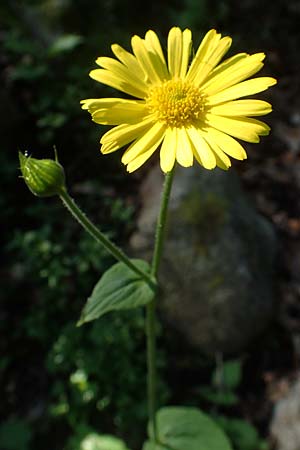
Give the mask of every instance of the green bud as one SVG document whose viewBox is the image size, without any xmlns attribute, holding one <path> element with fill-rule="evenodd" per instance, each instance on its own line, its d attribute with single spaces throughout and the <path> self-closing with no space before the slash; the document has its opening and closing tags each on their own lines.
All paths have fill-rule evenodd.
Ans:
<svg viewBox="0 0 300 450">
<path fill-rule="evenodd" d="M 64 170 L 60 163 L 56 160 L 44 159 L 37 159 L 24 155 L 19 151 L 20 168 L 24 179 L 28 187 L 33 194 L 40 197 L 47 197 L 56 195 L 60 195 L 65 188 L 65 175 Z"/>
</svg>

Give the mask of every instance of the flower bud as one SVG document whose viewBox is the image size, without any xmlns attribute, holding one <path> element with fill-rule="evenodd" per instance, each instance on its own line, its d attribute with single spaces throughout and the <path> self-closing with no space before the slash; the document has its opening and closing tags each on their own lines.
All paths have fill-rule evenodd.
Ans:
<svg viewBox="0 0 300 450">
<path fill-rule="evenodd" d="M 20 168 L 24 179 L 28 187 L 34 195 L 42 197 L 47 197 L 56 195 L 60 195 L 65 188 L 65 176 L 64 169 L 57 160 L 43 159 L 37 159 L 24 155 L 19 151 Z"/>
</svg>

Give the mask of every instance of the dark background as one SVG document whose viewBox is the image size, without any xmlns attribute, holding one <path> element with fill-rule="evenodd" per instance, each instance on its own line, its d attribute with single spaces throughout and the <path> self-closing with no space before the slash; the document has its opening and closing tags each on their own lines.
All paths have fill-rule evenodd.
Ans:
<svg viewBox="0 0 300 450">
<path fill-rule="evenodd" d="M 258 450 L 269 442 L 269 423 L 281 380 L 289 382 L 297 372 L 299 322 L 300 188 L 300 161 L 299 38 L 300 2 L 294 1 L 223 0 L 175 0 L 162 3 L 157 0 L 146 2 L 117 0 L 95 1 L 74 0 L 23 1 L 11 0 L 0 4 L 0 88 L 1 150 L 0 154 L 2 263 L 1 267 L 0 344 L 0 381 L 1 385 L 0 420 L 0 448 L 4 450 L 61 450 L 80 450 L 80 440 L 90 431 L 121 436 L 132 450 L 139 449 L 144 439 L 146 418 L 143 311 L 111 314 L 99 321 L 78 329 L 75 325 L 83 305 L 93 285 L 113 260 L 81 231 L 56 199 L 35 199 L 19 177 L 17 150 L 27 151 L 35 157 L 52 157 L 55 143 L 72 193 L 93 219 L 118 243 L 125 246 L 139 208 L 138 187 L 148 169 L 148 165 L 132 175 L 126 174 L 118 152 L 108 157 L 100 156 L 98 141 L 105 128 L 92 123 L 86 112 L 81 111 L 79 101 L 84 98 L 110 96 L 112 91 L 90 79 L 87 73 L 93 68 L 96 57 L 110 54 L 110 44 L 116 42 L 129 49 L 130 36 L 154 29 L 164 43 L 170 28 L 175 25 L 192 29 L 195 49 L 207 30 L 213 28 L 234 38 L 230 53 L 264 51 L 267 55 L 264 74 L 277 77 L 279 82 L 269 95 L 275 110 L 266 120 L 272 127 L 272 135 L 259 145 L 247 146 L 248 161 L 233 164 L 256 208 L 275 225 L 279 242 L 279 249 L 275 295 L 277 307 L 275 317 L 262 342 L 240 355 L 233 355 L 242 373 L 238 382 L 235 403 L 216 405 L 226 417 L 237 416 L 245 423 L 252 424 L 258 437 L 252 443 L 234 439 L 236 450 Z M 161 403 L 172 403 L 183 396 L 185 403 L 215 411 L 215 402 L 205 402 L 197 392 L 200 384 L 208 384 L 215 365 L 215 359 L 196 354 L 190 347 L 174 354 L 174 337 L 160 334 L 159 365 L 163 377 L 158 389 Z M 181 377 L 188 379 L 188 389 L 181 384 Z"/>
</svg>

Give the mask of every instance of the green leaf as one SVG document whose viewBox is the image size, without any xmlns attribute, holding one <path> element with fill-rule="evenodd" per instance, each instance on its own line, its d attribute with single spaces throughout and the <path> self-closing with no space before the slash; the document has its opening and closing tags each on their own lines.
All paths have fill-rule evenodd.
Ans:
<svg viewBox="0 0 300 450">
<path fill-rule="evenodd" d="M 97 319 L 109 311 L 130 309 L 147 304 L 154 298 L 155 292 L 151 286 L 123 263 L 119 262 L 106 271 L 96 285 L 83 310 L 79 321 L 78 326 L 90 321 Z M 137 267 L 145 272 L 150 272 L 150 267 L 148 263 L 142 260 L 134 259 L 132 261 Z"/>
<path fill-rule="evenodd" d="M 199 391 L 200 395 L 205 399 L 211 403 L 223 406 L 231 406 L 238 403 L 239 399 L 237 395 L 234 392 L 225 390 L 217 390 L 208 386 L 204 386 L 199 389 Z"/>
<path fill-rule="evenodd" d="M 51 56 L 55 56 L 58 54 L 69 52 L 73 51 L 77 46 L 83 42 L 83 37 L 79 35 L 73 34 L 65 34 L 65 35 L 58 37 L 54 42 L 49 49 L 49 55 Z"/>
<path fill-rule="evenodd" d="M 157 413 L 157 420 L 158 438 L 160 445 L 154 445 L 151 441 L 147 441 L 143 446 L 143 450 L 232 450 L 229 440 L 219 426 L 207 415 L 198 409 L 189 407 L 167 407 L 160 409 Z M 149 436 L 154 435 L 149 425 Z"/>
<path fill-rule="evenodd" d="M 230 437 L 235 445 L 239 450 L 257 450 L 262 442 L 260 439 L 257 431 L 252 425 L 245 421 L 240 419 L 234 419 L 228 418 L 224 416 L 218 416 L 217 421 L 220 425 Z"/>
<path fill-rule="evenodd" d="M 96 433 L 89 433 L 82 441 L 79 448 L 81 450 L 129 450 L 123 441 L 113 436 L 107 435 L 99 435 Z"/>
<path fill-rule="evenodd" d="M 149 441 L 146 441 L 143 446 L 143 449 L 141 450 L 172 450 L 168 447 L 163 445 L 159 445 Z"/>
<path fill-rule="evenodd" d="M 224 363 L 220 369 L 215 370 L 212 376 L 212 384 L 215 386 L 223 386 L 227 388 L 232 390 L 236 389 L 239 385 L 241 381 L 242 373 L 241 366 L 241 362 L 238 360 L 229 360 Z"/>
</svg>

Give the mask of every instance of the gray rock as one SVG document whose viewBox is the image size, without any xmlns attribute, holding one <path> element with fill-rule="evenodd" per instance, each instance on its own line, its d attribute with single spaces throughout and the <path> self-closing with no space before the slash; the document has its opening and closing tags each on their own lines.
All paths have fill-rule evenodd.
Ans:
<svg viewBox="0 0 300 450">
<path fill-rule="evenodd" d="M 271 434 L 277 444 L 276 449 L 279 450 L 300 450 L 300 378 L 293 384 L 286 395 L 277 402 L 274 409 L 274 413 L 271 425 Z"/>
<path fill-rule="evenodd" d="M 221 351 L 227 353 L 240 351 L 256 336 L 264 329 L 272 314 L 272 267 L 276 243 L 275 236 L 271 225 L 250 206 L 242 190 L 238 179 L 233 170 L 226 172 L 219 170 L 207 171 L 198 166 L 190 169 L 177 168 L 170 203 L 164 254 L 160 274 L 160 280 L 163 291 L 163 297 L 160 304 L 165 321 L 177 329 L 189 343 L 205 352 Z M 159 169 L 155 168 L 145 181 L 141 192 L 142 208 L 138 222 L 138 232 L 132 236 L 131 246 L 135 253 L 150 260 L 156 219 L 159 208 L 163 177 Z"/>
</svg>

